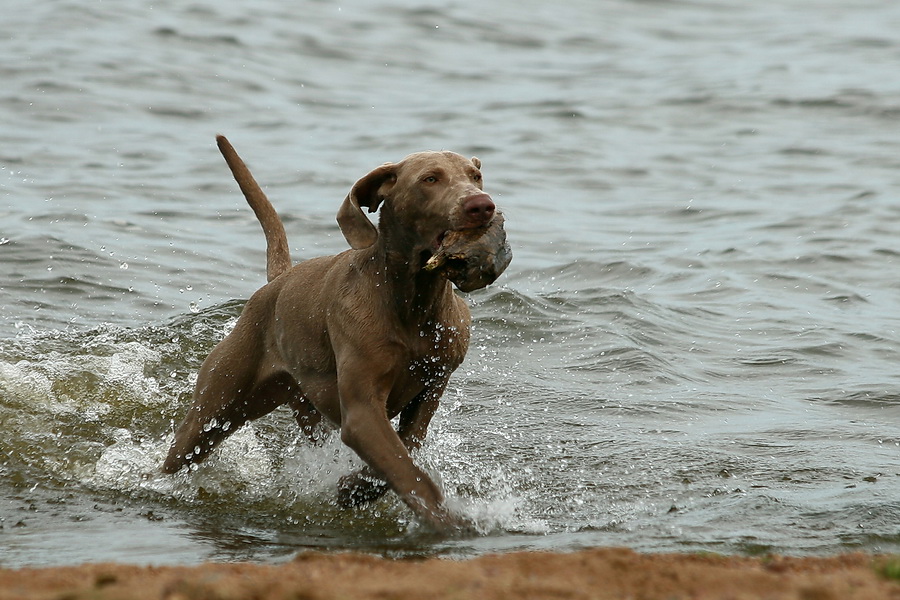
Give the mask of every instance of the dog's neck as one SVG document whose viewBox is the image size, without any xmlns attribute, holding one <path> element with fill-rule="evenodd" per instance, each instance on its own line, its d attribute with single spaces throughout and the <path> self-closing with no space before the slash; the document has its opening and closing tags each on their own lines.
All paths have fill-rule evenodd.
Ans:
<svg viewBox="0 0 900 600">
<path fill-rule="evenodd" d="M 444 277 L 436 273 L 423 270 L 423 266 L 431 255 L 431 247 L 416 239 L 415 235 L 404 228 L 385 226 L 382 221 L 379 225 L 379 236 L 368 258 L 370 268 L 374 269 L 375 280 L 387 287 L 388 292 L 387 296 L 401 322 L 411 325 L 422 324 L 438 320 L 441 308 L 446 304 L 448 295 L 453 295 L 452 284 Z M 385 213 L 380 218 L 385 220 Z"/>
<path fill-rule="evenodd" d="M 384 275 L 383 280 L 389 291 L 388 297 L 401 321 L 410 325 L 432 321 L 438 318 L 440 310 L 445 303 L 447 295 L 452 294 L 451 283 L 440 275 L 433 272 L 427 272 L 422 269 L 424 262 L 420 252 L 399 252 L 388 250 L 379 254 L 381 261 L 380 269 Z"/>
</svg>

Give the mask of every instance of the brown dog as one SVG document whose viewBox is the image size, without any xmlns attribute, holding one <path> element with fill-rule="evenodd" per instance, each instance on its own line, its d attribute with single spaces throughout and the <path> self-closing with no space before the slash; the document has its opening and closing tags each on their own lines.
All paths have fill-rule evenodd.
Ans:
<svg viewBox="0 0 900 600">
<path fill-rule="evenodd" d="M 441 274 L 422 269 L 448 232 L 484 227 L 494 219 L 495 204 L 483 190 L 479 161 L 448 152 L 424 152 L 377 168 L 354 184 L 336 216 L 351 249 L 337 255 L 310 259 L 292 267 L 285 232 L 278 216 L 228 141 L 219 135 L 218 145 L 267 235 L 267 283 L 248 300 L 233 331 L 214 349 L 201 367 L 192 406 L 177 431 L 163 469 L 169 474 L 206 457 L 212 449 L 238 427 L 285 404 L 292 408 L 299 425 L 310 438 L 322 417 L 341 427 L 341 438 L 368 466 L 341 479 L 339 501 L 347 506 L 379 498 L 390 487 L 423 520 L 443 532 L 465 527 L 465 520 L 448 512 L 440 488 L 411 460 L 410 451 L 420 446 L 450 376 L 463 360 L 468 347 L 470 314 L 467 306 Z M 360 208 L 373 212 L 382 207 L 377 229 Z M 400 415 L 398 431 L 391 426 L 390 418 Z"/>
</svg>

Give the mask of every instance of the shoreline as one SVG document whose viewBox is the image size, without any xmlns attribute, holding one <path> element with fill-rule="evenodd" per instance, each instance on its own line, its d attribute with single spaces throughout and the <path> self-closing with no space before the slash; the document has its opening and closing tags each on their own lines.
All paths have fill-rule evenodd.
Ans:
<svg viewBox="0 0 900 600">
<path fill-rule="evenodd" d="M 102 600 L 126 599 L 206 600 L 268 599 L 315 600 L 330 598 L 429 599 L 468 599 L 490 600 L 511 598 L 602 599 L 640 598 L 644 600 L 746 598 L 828 600 L 900 598 L 900 559 L 891 556 L 853 553 L 822 557 L 753 557 L 710 554 L 644 554 L 622 548 L 597 548 L 566 553 L 528 552 L 489 555 L 463 560 L 437 558 L 396 560 L 355 553 L 301 553 L 291 561 L 276 565 L 249 563 L 205 563 L 194 566 L 142 566 L 114 563 L 103 563 L 61 567 L 0 569 L 0 600 Z"/>
</svg>

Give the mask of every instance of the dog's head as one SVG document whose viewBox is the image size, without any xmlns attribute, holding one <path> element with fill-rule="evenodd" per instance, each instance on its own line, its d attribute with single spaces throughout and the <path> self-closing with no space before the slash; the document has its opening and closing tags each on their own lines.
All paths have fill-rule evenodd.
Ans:
<svg viewBox="0 0 900 600">
<path fill-rule="evenodd" d="M 352 248 L 361 249 L 374 245 L 380 236 L 390 237 L 389 243 L 414 253 L 435 252 L 448 232 L 487 226 L 494 217 L 495 206 L 490 196 L 483 191 L 480 159 L 468 159 L 453 152 L 423 152 L 410 155 L 398 163 L 388 163 L 377 168 L 356 182 L 340 208 L 337 219 L 343 233 Z M 381 206 L 381 220 L 377 229 L 363 212 L 362 207 L 373 213 Z"/>
</svg>

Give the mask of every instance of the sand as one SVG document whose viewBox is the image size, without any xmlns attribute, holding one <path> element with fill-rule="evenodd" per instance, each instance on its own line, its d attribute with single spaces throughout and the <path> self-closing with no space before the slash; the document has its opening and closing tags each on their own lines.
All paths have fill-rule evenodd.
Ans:
<svg viewBox="0 0 900 600">
<path fill-rule="evenodd" d="M 15 570 L 0 568 L 0 599 L 99 599 L 235 600 L 258 599 L 313 600 L 330 598 L 343 599 L 542 599 L 758 599 L 839 600 L 900 598 L 900 581 L 885 575 L 900 572 L 899 559 L 861 554 L 848 554 L 824 558 L 750 557 L 686 554 L 641 554 L 625 549 L 606 548 L 567 553 L 524 552 L 485 556 L 463 561 L 440 559 L 414 560 L 388 560 L 367 555 L 306 553 L 285 564 L 211 563 L 190 567 L 146 567 L 118 564 L 91 564 L 82 566 Z"/>
</svg>

